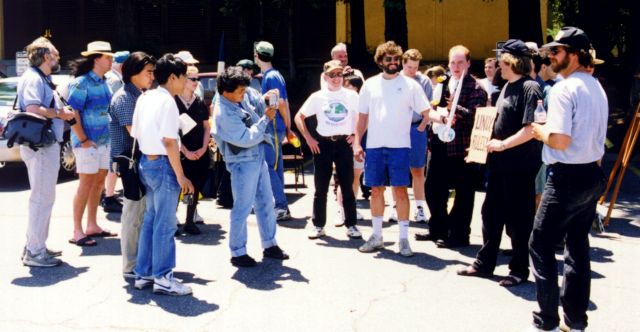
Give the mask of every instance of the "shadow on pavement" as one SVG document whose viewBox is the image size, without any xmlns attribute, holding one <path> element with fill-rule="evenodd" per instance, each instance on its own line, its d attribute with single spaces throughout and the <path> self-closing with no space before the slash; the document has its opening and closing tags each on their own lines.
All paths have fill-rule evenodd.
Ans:
<svg viewBox="0 0 640 332">
<path fill-rule="evenodd" d="M 22 277 L 14 279 L 11 283 L 14 285 L 25 287 L 44 287 L 54 285 L 60 282 L 68 280 L 76 277 L 80 274 L 88 271 L 89 267 L 74 267 L 65 262 L 63 262 L 60 266 L 52 268 L 31 267 L 30 270 L 31 277 Z"/>
<path fill-rule="evenodd" d="M 81 256 L 90 256 L 109 255 L 114 256 L 121 255 L 120 239 L 116 237 L 100 238 L 94 237 L 93 240 L 97 241 L 97 245 L 92 247 L 81 247 L 82 251 Z"/>
<path fill-rule="evenodd" d="M 444 269 L 451 265 L 461 265 L 466 263 L 458 260 L 446 260 L 420 252 L 414 252 L 413 257 L 405 257 L 396 252 L 397 248 L 388 251 L 389 244 L 385 241 L 385 249 L 379 251 L 373 256 L 377 259 L 388 259 L 399 263 L 411 265 L 415 265 L 415 266 L 423 269 L 436 271 Z"/>
<path fill-rule="evenodd" d="M 605 263 L 615 262 L 614 261 L 611 257 L 613 256 L 613 252 L 607 249 L 605 249 L 597 247 L 591 247 L 590 257 L 592 262 Z"/>
<path fill-rule="evenodd" d="M 222 230 L 220 224 L 204 224 L 202 225 L 197 225 L 200 230 L 201 230 L 202 234 L 198 235 L 183 235 L 176 237 L 176 240 L 186 244 L 214 245 L 220 244 L 222 239 L 227 238 L 223 235 L 227 233 L 226 231 Z"/>
<path fill-rule="evenodd" d="M 327 235 L 318 239 L 312 241 L 318 241 L 315 245 L 326 247 L 339 248 L 352 249 L 356 251 L 361 245 L 365 243 L 365 239 L 348 239 L 344 234 L 344 240 L 338 239 Z M 390 242 L 385 244 L 391 244 Z M 340 228 L 343 230 L 345 228 Z"/>
<path fill-rule="evenodd" d="M 300 218 L 292 217 L 291 219 L 277 222 L 278 226 L 279 226 L 292 229 L 304 229 L 307 225 L 308 221 L 311 217 L 306 216 L 302 218 Z"/>
<path fill-rule="evenodd" d="M 290 192 L 286 193 L 286 198 L 289 205 L 293 205 L 294 203 L 300 199 L 305 196 L 305 193 L 299 192 L 295 192 L 293 193 Z"/>
<path fill-rule="evenodd" d="M 142 305 L 154 303 L 165 311 L 183 317 L 195 317 L 206 313 L 215 311 L 219 309 L 219 305 L 201 300 L 192 295 L 188 296 L 171 296 L 158 294 L 154 294 L 151 289 L 138 290 L 133 287 L 133 279 L 128 279 L 128 285 L 124 286 L 127 293 L 131 295 L 130 303 Z M 194 284 L 205 285 L 212 281 L 195 277 L 192 273 L 184 272 L 174 272 L 175 277 L 182 280 L 186 284 Z"/>
<path fill-rule="evenodd" d="M 626 218 L 611 218 L 609 226 L 606 227 L 606 233 L 593 235 L 599 237 L 607 237 L 607 233 L 613 233 L 629 237 L 640 238 L 640 226 L 633 224 L 633 220 Z"/>
<path fill-rule="evenodd" d="M 121 218 L 121 213 L 111 212 L 110 212 L 106 214 L 106 219 L 110 221 L 116 222 L 120 222 Z"/>
<path fill-rule="evenodd" d="M 232 279 L 239 281 L 249 288 L 258 290 L 269 291 L 283 287 L 278 281 L 292 280 L 290 281 L 309 283 L 309 280 L 302 275 L 300 271 L 294 268 L 283 265 L 283 261 L 270 259 L 263 259 L 263 261 L 253 268 L 240 268 L 233 274 Z"/>
</svg>

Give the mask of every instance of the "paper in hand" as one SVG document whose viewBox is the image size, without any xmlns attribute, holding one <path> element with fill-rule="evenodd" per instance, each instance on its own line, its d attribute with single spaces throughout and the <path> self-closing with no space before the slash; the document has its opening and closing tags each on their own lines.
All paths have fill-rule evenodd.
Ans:
<svg viewBox="0 0 640 332">
<path fill-rule="evenodd" d="M 180 124 L 180 129 L 182 133 L 182 135 L 185 135 L 193 129 L 197 124 L 187 113 L 183 113 L 179 116 Z"/>
</svg>

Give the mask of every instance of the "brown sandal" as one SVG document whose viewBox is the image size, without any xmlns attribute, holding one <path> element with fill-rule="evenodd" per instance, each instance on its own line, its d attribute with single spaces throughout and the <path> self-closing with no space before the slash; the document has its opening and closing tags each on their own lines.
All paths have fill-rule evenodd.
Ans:
<svg viewBox="0 0 640 332">
<path fill-rule="evenodd" d="M 469 276 L 487 278 L 492 276 L 492 273 L 485 272 L 477 269 L 472 265 L 470 265 L 457 271 L 457 274 L 461 276 Z"/>
<path fill-rule="evenodd" d="M 499 285 L 505 287 L 513 287 L 521 284 L 527 281 L 526 280 L 526 279 L 521 278 L 511 275 L 509 275 L 501 280 L 500 279 Z"/>
</svg>

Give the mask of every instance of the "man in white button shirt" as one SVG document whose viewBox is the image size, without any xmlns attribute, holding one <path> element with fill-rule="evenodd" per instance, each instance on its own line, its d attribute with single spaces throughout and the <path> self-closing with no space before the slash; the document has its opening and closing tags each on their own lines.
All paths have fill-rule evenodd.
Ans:
<svg viewBox="0 0 640 332">
<path fill-rule="evenodd" d="M 146 207 L 142 229 L 140 234 L 136 270 L 135 288 L 140 289 L 153 285 L 154 293 L 174 295 L 191 295 L 191 288 L 180 283 L 173 278 L 172 270 L 175 266 L 175 242 L 174 235 L 177 228 L 175 214 L 175 209 L 180 192 L 186 195 L 194 192 L 193 186 L 183 173 L 179 154 L 178 133 L 180 124 L 179 113 L 174 97 L 183 91 L 186 80 L 186 64 L 168 53 L 157 61 L 154 74 L 159 85 L 157 89 L 146 92 L 138 99 L 134 113 L 131 134 L 136 140 L 142 154 L 139 165 L 141 179 L 146 189 Z"/>
</svg>

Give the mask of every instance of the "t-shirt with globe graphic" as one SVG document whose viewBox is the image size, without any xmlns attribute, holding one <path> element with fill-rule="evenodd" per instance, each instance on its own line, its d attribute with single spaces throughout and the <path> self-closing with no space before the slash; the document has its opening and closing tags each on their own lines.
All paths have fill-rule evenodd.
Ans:
<svg viewBox="0 0 640 332">
<path fill-rule="evenodd" d="M 307 117 L 316 115 L 318 124 L 316 130 L 321 136 L 350 135 L 354 133 L 355 124 L 357 115 L 356 111 L 358 106 L 358 97 L 357 93 L 351 90 L 341 88 L 336 91 L 330 91 L 327 89 L 320 90 L 310 95 L 301 108 L 300 112 Z"/>
</svg>

